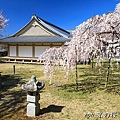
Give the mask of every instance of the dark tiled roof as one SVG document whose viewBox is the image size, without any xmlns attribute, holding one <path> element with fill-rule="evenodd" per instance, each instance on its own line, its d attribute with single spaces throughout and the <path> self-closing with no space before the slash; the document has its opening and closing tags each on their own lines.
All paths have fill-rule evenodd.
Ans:
<svg viewBox="0 0 120 120">
<path fill-rule="evenodd" d="M 5 38 L 1 40 L 0 39 L 0 43 L 19 43 L 17 42 L 21 43 L 19 42 L 24 43 L 31 43 L 29 42 L 38 43 L 48 43 L 55 42 L 59 43 L 69 41 L 71 40 L 63 37 L 55 36 L 20 36 L 18 37 L 11 37 Z"/>
<path fill-rule="evenodd" d="M 71 38 L 72 37 L 71 33 L 63 29 L 48 22 L 42 19 L 35 15 L 32 17 L 34 18 L 43 26 L 54 33 L 58 35 L 62 36 L 66 38 Z"/>
<path fill-rule="evenodd" d="M 34 20 L 35 20 L 46 29 L 50 31 L 56 35 L 57 36 L 59 36 L 67 38 L 72 38 L 72 34 L 69 32 L 63 29 L 48 22 L 42 19 L 35 15 L 33 15 L 31 21 L 27 24 L 21 29 L 16 33 L 13 35 L 11 36 L 15 36 L 13 37 L 17 36 L 17 34 L 25 28 Z"/>
<path fill-rule="evenodd" d="M 48 43 L 55 42 L 59 43 L 63 42 L 62 43 L 67 41 L 71 41 L 70 40 L 72 37 L 71 33 L 65 30 L 50 23 L 42 19 L 35 15 L 33 15 L 31 21 L 20 30 L 18 32 L 13 35 L 12 36 L 0 39 L 0 43 L 19 43 L 17 42 L 26 43 L 32 42 L 35 43 Z M 35 20 L 46 29 L 50 31 L 56 35 L 57 36 L 25 36 L 19 35 L 20 32 L 30 24 L 32 24 L 30 23 L 34 20 Z"/>
</svg>

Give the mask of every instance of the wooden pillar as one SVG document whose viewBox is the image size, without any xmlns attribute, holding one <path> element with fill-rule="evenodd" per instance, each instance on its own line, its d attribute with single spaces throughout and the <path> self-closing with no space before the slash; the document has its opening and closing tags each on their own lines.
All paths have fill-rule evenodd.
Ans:
<svg viewBox="0 0 120 120">
<path fill-rule="evenodd" d="M 35 58 L 35 45 L 33 43 L 32 48 L 32 58 Z"/>
<path fill-rule="evenodd" d="M 50 45 L 50 48 L 54 47 L 53 46 L 52 42 Z"/>
<path fill-rule="evenodd" d="M 16 48 L 16 57 L 18 57 L 18 51 L 19 53 L 18 47 L 19 47 L 17 43 Z"/>
<path fill-rule="evenodd" d="M 10 55 L 10 45 L 8 43 L 8 58 Z"/>
</svg>

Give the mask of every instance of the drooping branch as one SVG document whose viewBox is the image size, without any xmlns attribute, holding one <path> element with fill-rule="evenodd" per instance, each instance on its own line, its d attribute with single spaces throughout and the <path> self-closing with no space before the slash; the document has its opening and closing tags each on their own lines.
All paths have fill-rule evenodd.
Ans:
<svg viewBox="0 0 120 120">
<path fill-rule="evenodd" d="M 73 32 L 73 37 L 70 42 L 65 43 L 64 45 L 58 48 L 51 48 L 46 51 L 41 55 L 39 59 L 44 59 L 45 61 L 45 74 L 46 72 L 48 73 L 51 65 L 60 65 L 60 64 L 67 68 L 67 69 L 75 67 L 76 63 L 76 53 L 77 55 L 77 61 L 79 62 L 83 62 L 89 60 L 87 59 L 92 59 L 97 56 L 96 55 L 100 56 L 102 54 L 107 54 L 105 53 L 110 51 L 109 50 L 115 54 L 114 50 L 111 50 L 112 49 L 118 48 L 120 45 L 120 14 L 119 10 L 120 2 L 118 6 L 117 4 L 117 7 L 114 12 L 110 12 L 101 16 L 97 15 L 89 19 L 76 27 L 76 28 Z M 106 48 L 104 51 L 103 48 Z"/>
</svg>

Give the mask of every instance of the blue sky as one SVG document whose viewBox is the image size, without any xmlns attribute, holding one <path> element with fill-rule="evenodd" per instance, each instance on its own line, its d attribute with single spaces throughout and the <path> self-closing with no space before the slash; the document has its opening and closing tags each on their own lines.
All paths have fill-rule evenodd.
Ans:
<svg viewBox="0 0 120 120">
<path fill-rule="evenodd" d="M 97 14 L 101 15 L 110 11 L 114 11 L 116 4 L 120 2 L 120 0 L 0 0 L 0 9 L 3 13 L 3 16 L 9 19 L 8 25 L 4 30 L 2 33 L 4 36 L 9 35 L 11 35 L 15 33 L 28 23 L 30 21 L 32 14 L 35 14 L 41 18 L 62 28 L 66 30 L 70 30 L 75 28 L 78 25 L 89 18 Z"/>
</svg>

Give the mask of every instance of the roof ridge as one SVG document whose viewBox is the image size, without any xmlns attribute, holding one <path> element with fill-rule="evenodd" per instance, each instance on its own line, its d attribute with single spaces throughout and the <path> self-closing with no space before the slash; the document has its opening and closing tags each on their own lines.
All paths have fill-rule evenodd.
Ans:
<svg viewBox="0 0 120 120">
<path fill-rule="evenodd" d="M 51 25 L 64 31 L 68 33 L 71 33 L 69 32 L 66 30 L 64 30 L 64 29 L 53 24 L 37 16 L 36 15 L 37 18 L 45 22 L 46 23 Z"/>
<path fill-rule="evenodd" d="M 45 21 L 45 20 L 35 15 L 34 13 L 32 17 L 33 20 L 34 18 L 39 22 L 45 27 L 53 32 L 55 32 L 56 34 L 63 36 L 63 37 L 69 38 L 72 37 L 71 33 L 68 31 L 61 28 L 49 22 Z M 60 31 L 63 31 L 63 32 Z M 63 33 L 64 32 L 64 33 Z"/>
<path fill-rule="evenodd" d="M 25 28 L 34 20 L 35 20 L 46 29 L 47 29 L 53 33 L 54 34 L 58 36 L 61 36 L 67 38 L 72 38 L 72 36 L 70 32 L 63 29 L 51 23 L 46 21 L 34 14 L 33 14 L 31 19 L 28 23 L 15 33 L 9 37 L 16 37 L 14 36 L 19 35 L 20 32 Z"/>
</svg>

